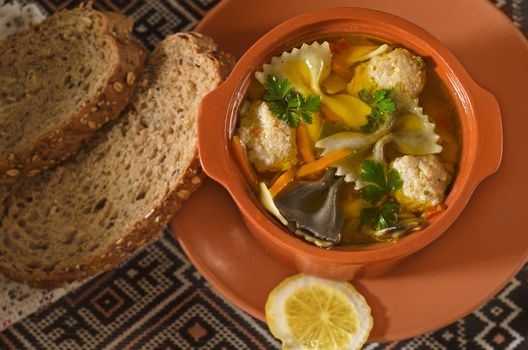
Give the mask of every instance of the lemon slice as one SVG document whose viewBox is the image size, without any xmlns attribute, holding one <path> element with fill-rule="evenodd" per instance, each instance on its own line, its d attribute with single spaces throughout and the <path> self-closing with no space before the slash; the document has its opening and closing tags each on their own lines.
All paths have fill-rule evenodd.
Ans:
<svg viewBox="0 0 528 350">
<path fill-rule="evenodd" d="M 269 294 L 265 308 L 267 323 L 273 336 L 281 340 L 283 349 L 294 350 L 307 350 L 360 349 L 366 341 L 372 328 L 373 322 L 368 305 L 363 297 L 350 283 L 328 280 L 302 274 L 287 278 L 282 282 Z"/>
</svg>

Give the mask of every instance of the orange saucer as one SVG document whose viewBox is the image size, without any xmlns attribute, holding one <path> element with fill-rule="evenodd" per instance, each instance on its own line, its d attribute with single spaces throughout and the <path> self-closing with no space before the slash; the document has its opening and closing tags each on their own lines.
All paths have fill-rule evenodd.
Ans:
<svg viewBox="0 0 528 350">
<path fill-rule="evenodd" d="M 494 295 L 515 273 L 523 263 L 526 256 L 526 248 L 496 245 L 493 241 L 493 232 L 481 233 L 475 230 L 461 231 L 465 225 L 455 223 L 453 228 L 428 247 L 413 255 L 382 277 L 352 282 L 364 296 L 371 307 L 374 320 L 370 341 L 385 341 L 402 339 L 421 334 L 444 326 L 471 312 L 486 300 Z M 264 320 L 264 306 L 268 293 L 283 279 L 298 272 L 282 265 L 264 251 L 246 228 L 237 208 L 226 191 L 209 179 L 204 185 L 186 204 L 172 222 L 173 229 L 189 259 L 217 291 L 235 305 L 260 320 Z M 468 250 L 468 240 L 485 240 L 473 250 Z"/>
<path fill-rule="evenodd" d="M 528 230 L 526 222 L 528 197 L 528 120 L 524 101 L 528 90 L 528 42 L 506 17 L 485 0 L 450 1 L 432 0 L 426 2 L 417 0 L 335 0 L 319 1 L 313 0 L 265 1 L 223 0 L 201 23 L 197 29 L 215 38 L 222 49 L 241 55 L 258 37 L 285 19 L 322 7 L 355 6 L 379 9 L 405 18 L 425 28 L 445 44 L 461 61 L 474 79 L 498 98 L 502 114 L 504 134 L 504 153 L 501 169 L 478 187 L 462 214 L 446 233 L 431 245 L 408 258 L 387 274 L 378 278 L 353 281 L 355 285 L 371 305 L 375 324 L 369 341 L 385 341 L 403 339 L 442 327 L 469 313 L 492 296 L 509 281 L 528 259 Z M 267 254 L 248 232 L 235 205 L 225 190 L 209 180 L 189 201 L 172 221 L 173 228 L 189 258 L 203 275 L 226 299 L 259 319 L 263 319 L 264 303 L 268 293 L 284 278 L 297 272 L 280 264 Z"/>
</svg>

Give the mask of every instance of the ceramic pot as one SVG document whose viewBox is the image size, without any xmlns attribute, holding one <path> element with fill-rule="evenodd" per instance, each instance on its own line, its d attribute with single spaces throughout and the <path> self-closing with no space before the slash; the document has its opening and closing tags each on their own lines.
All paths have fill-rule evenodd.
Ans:
<svg viewBox="0 0 528 350">
<path fill-rule="evenodd" d="M 440 42 L 422 28 L 401 18 L 378 11 L 356 8 L 335 8 L 316 11 L 289 20 L 271 30 L 253 45 L 238 62 L 228 79 L 219 87 L 203 99 L 198 122 L 199 150 L 203 168 L 208 175 L 227 189 L 240 210 L 242 216 L 250 231 L 258 241 L 270 254 L 303 272 L 333 279 L 348 280 L 360 276 L 371 276 L 385 272 L 401 259 L 425 247 L 445 232 L 463 210 L 475 188 L 482 180 L 496 171 L 500 165 L 502 152 L 502 128 L 499 107 L 494 96 L 474 82 L 460 63 Z M 321 249 L 293 235 L 264 209 L 244 178 L 230 149 L 229 142 L 236 126 L 239 108 L 252 77 L 272 57 L 300 43 L 336 34 L 365 34 L 409 49 L 421 56 L 432 66 L 447 88 L 455 103 L 459 113 L 462 133 L 462 150 L 459 170 L 450 192 L 445 201 L 447 208 L 445 212 L 430 219 L 430 223 L 425 229 L 409 234 L 396 242 L 357 248 Z"/>
</svg>

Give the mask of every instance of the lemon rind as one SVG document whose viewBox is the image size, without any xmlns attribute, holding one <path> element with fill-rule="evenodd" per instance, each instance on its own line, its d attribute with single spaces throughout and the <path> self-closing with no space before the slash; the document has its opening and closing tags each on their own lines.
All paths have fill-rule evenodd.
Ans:
<svg viewBox="0 0 528 350">
<path fill-rule="evenodd" d="M 300 344 L 295 343 L 285 317 L 278 317 L 276 314 L 276 308 L 280 309 L 291 295 L 300 287 L 305 287 L 319 283 L 336 287 L 339 291 L 343 292 L 349 301 L 353 304 L 360 322 L 366 322 L 365 327 L 359 327 L 358 331 L 352 336 L 346 349 L 361 349 L 367 341 L 373 326 L 373 320 L 370 309 L 364 297 L 348 282 L 334 281 L 307 275 L 301 273 L 284 279 L 280 284 L 273 289 L 269 295 L 265 305 L 266 320 L 271 333 L 276 338 L 282 340 L 282 348 L 286 350 L 310 350 Z"/>
</svg>

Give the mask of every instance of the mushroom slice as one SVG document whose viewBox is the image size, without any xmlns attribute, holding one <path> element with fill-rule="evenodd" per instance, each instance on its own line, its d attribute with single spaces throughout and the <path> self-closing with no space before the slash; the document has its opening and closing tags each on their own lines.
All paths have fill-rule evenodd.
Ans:
<svg viewBox="0 0 528 350">
<path fill-rule="evenodd" d="M 294 226 L 294 232 L 305 239 L 320 246 L 330 246 L 339 243 L 343 224 L 343 214 L 338 201 L 338 191 L 343 182 L 343 178 L 335 178 L 335 169 L 330 169 L 322 179 L 316 181 L 302 182 L 283 192 L 276 197 L 274 201 L 278 209 L 290 224 Z"/>
<path fill-rule="evenodd" d="M 379 238 L 386 235 L 390 235 L 393 238 L 399 238 L 411 232 L 420 230 L 425 227 L 427 223 L 423 220 L 419 219 L 411 219 L 407 220 L 402 220 L 395 226 L 384 229 L 377 231 L 373 231 L 374 235 Z"/>
</svg>

